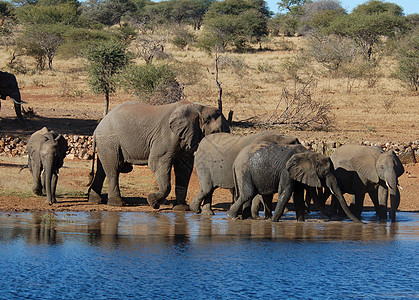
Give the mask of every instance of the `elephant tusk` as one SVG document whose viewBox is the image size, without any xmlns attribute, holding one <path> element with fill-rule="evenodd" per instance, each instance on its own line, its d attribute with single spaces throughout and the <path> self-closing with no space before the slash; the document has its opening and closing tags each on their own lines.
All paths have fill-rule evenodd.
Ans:
<svg viewBox="0 0 419 300">
<path fill-rule="evenodd" d="M 22 99 L 20 102 L 16 100 L 13 98 L 11 98 L 14 102 L 16 104 L 22 105 L 20 104 L 26 104 L 27 102 L 26 101 L 22 101 Z"/>
<path fill-rule="evenodd" d="M 402 186 L 398 184 L 398 187 L 402 190 L 404 190 Z"/>
<path fill-rule="evenodd" d="M 386 180 L 386 184 L 389 189 L 393 189 L 392 188 Z"/>
</svg>

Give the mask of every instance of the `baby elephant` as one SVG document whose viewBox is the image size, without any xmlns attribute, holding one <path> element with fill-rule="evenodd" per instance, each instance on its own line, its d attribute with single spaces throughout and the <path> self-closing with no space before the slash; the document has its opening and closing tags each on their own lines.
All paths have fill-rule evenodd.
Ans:
<svg viewBox="0 0 419 300">
<path fill-rule="evenodd" d="M 47 203 L 51 205 L 56 202 L 55 194 L 58 177 L 58 170 L 62 167 L 64 159 L 66 155 L 67 147 L 67 141 L 62 135 L 58 135 L 44 127 L 42 129 L 37 131 L 31 135 L 27 144 L 28 160 L 28 166 L 33 178 L 33 185 L 32 189 L 35 194 L 41 196 L 43 193 L 47 195 Z"/>
<path fill-rule="evenodd" d="M 304 201 L 304 190 L 312 191 L 316 188 L 327 187 L 336 195 L 339 202 L 347 215 L 353 220 L 359 222 L 359 220 L 351 213 L 339 188 L 335 177 L 333 167 L 329 158 L 323 155 L 307 150 L 303 145 L 281 145 L 268 142 L 257 142 L 251 144 L 243 149 L 236 158 L 233 165 L 237 202 L 233 204 L 227 214 L 231 218 L 236 218 L 240 207 L 251 200 L 257 194 L 261 194 L 265 202 L 271 202 L 273 194 L 278 192 L 278 200 L 272 220 L 277 221 L 282 215 L 286 206 L 292 194 L 296 212 L 297 221 L 304 221 L 305 206 Z"/>
</svg>

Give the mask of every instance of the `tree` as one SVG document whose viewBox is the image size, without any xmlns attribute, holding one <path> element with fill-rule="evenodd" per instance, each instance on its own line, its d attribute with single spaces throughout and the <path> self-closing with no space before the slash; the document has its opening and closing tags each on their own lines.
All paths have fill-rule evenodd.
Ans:
<svg viewBox="0 0 419 300">
<path fill-rule="evenodd" d="M 288 36 L 292 36 L 296 34 L 301 25 L 301 18 L 303 14 L 303 8 L 306 3 L 310 3 L 312 0 L 281 0 L 277 3 L 280 13 L 276 14 L 270 23 L 271 31 L 278 33 L 281 33 Z"/>
<path fill-rule="evenodd" d="M 20 22 L 24 24 L 35 25 L 48 25 L 55 24 L 77 26 L 78 24 L 80 12 L 78 8 L 74 4 L 66 3 L 68 4 L 46 5 L 35 5 L 37 6 L 30 5 L 22 7 L 17 10 L 17 15 Z"/>
<path fill-rule="evenodd" d="M 7 40 L 8 40 L 11 35 L 12 37 L 13 29 L 15 28 L 16 24 L 16 20 L 15 11 L 13 7 L 9 2 L 1 1 L 0 2 L 0 37 L 3 42 L 3 43 Z"/>
<path fill-rule="evenodd" d="M 266 6 L 266 2 L 262 0 L 225 0 L 221 2 L 214 2 L 209 9 L 204 18 L 204 23 L 206 26 L 204 39 L 216 41 L 217 44 L 225 46 L 230 45 L 234 45 L 237 50 L 242 51 L 246 43 L 254 40 L 259 41 L 263 36 L 267 35 L 267 21 L 271 14 Z"/>
<path fill-rule="evenodd" d="M 129 55 L 124 44 L 112 41 L 108 41 L 89 48 L 86 55 L 88 62 L 87 70 L 90 77 L 90 84 L 93 91 L 97 93 L 105 93 L 105 103 L 104 116 L 109 112 L 109 105 L 110 93 L 114 92 L 116 88 L 116 76 L 129 62 Z"/>
<path fill-rule="evenodd" d="M 329 27 L 330 23 L 336 19 L 346 14 L 346 11 L 342 7 L 338 1 L 334 0 L 321 0 L 314 2 L 306 3 L 303 8 L 303 14 L 301 20 L 303 26 L 302 30 L 300 27 L 300 32 L 321 31 L 325 28 Z"/>
<path fill-rule="evenodd" d="M 398 50 L 397 61 L 398 59 L 398 75 L 399 79 L 409 84 L 414 90 L 419 91 L 419 28 L 418 28 L 407 36 L 405 38 L 402 42 Z"/>
<path fill-rule="evenodd" d="M 63 34 L 65 31 L 65 27 L 57 25 L 27 25 L 22 35 L 18 41 L 19 47 L 23 49 L 26 55 L 34 57 L 37 63 L 37 69 L 44 70 L 48 65 L 48 69 L 52 69 L 53 60 L 58 48 L 63 43 Z"/>
<path fill-rule="evenodd" d="M 382 36 L 392 37 L 397 31 L 402 31 L 407 28 L 407 24 L 405 20 L 401 15 L 403 10 L 395 4 L 389 3 L 385 3 L 376 0 L 372 0 L 355 8 L 351 14 L 335 19 L 326 30 L 326 32 L 348 37 L 352 38 L 355 40 L 362 50 L 366 59 L 371 60 L 374 53 L 375 46 L 379 43 Z"/>
</svg>

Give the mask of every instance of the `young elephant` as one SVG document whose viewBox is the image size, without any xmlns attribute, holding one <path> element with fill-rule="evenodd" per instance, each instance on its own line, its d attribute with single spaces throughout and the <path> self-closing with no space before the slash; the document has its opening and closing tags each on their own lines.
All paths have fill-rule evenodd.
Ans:
<svg viewBox="0 0 419 300">
<path fill-rule="evenodd" d="M 380 219 L 387 219 L 387 210 L 388 194 L 390 194 L 390 206 L 391 204 L 390 216 L 391 220 L 395 222 L 396 211 L 400 202 L 400 194 L 398 188 L 398 179 L 404 172 L 404 167 L 399 159 L 393 151 L 385 152 L 380 148 L 372 146 L 364 146 L 356 144 L 346 144 L 337 149 L 330 157 L 333 163 L 336 173 L 337 178 L 343 193 L 348 193 L 354 195 L 350 207 L 355 216 L 360 217 L 362 212 L 365 193 L 368 193 L 374 205 L 376 212 Z"/>
<path fill-rule="evenodd" d="M 237 201 L 226 214 L 231 218 L 236 218 L 239 210 L 245 203 L 250 201 L 257 194 L 261 194 L 266 202 L 271 200 L 274 193 L 278 192 L 278 202 L 276 206 L 272 220 L 277 222 L 281 216 L 292 194 L 296 210 L 296 216 L 298 221 L 304 221 L 305 206 L 304 199 L 304 189 L 312 190 L 312 188 L 327 187 L 336 195 L 346 214 L 354 221 L 359 221 L 349 210 L 344 198 L 338 187 L 336 179 L 333 173 L 333 168 L 330 159 L 323 155 L 307 150 L 303 145 L 280 145 L 267 142 L 257 142 L 251 144 L 243 149 L 237 156 L 233 165 L 233 170 L 235 181 L 235 188 L 237 195 Z"/>
<path fill-rule="evenodd" d="M 62 167 L 64 159 L 66 155 L 67 147 L 67 141 L 62 135 L 58 135 L 52 131 L 49 131 L 46 126 L 32 134 L 27 143 L 28 161 L 28 166 L 33 178 L 33 191 L 35 194 L 40 196 L 45 192 L 47 196 L 47 203 L 51 205 L 56 202 L 55 192 L 58 179 L 58 170 Z"/>
<path fill-rule="evenodd" d="M 275 131 L 265 131 L 260 133 L 244 136 L 225 133 L 220 133 L 209 135 L 202 140 L 195 154 L 195 165 L 200 185 L 200 191 L 190 204 L 190 209 L 198 214 L 201 210 L 201 205 L 203 201 L 202 214 L 210 215 L 214 214 L 211 208 L 213 191 L 217 188 L 234 189 L 234 182 L 232 169 L 233 163 L 237 155 L 243 148 L 251 143 L 258 141 L 267 141 L 280 144 L 299 144 L 298 138 L 287 136 Z"/>
</svg>

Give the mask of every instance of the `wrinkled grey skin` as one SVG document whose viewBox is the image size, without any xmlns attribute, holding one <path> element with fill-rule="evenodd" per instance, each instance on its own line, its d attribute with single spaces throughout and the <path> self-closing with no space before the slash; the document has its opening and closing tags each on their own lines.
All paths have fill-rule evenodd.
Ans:
<svg viewBox="0 0 419 300">
<path fill-rule="evenodd" d="M 52 131 L 49 131 L 46 126 L 32 134 L 27 143 L 28 159 L 28 166 L 33 178 L 33 185 L 32 189 L 35 194 L 40 196 L 46 193 L 47 198 L 46 201 L 50 205 L 56 202 L 56 189 L 59 169 L 63 166 L 63 162 L 66 155 L 67 147 L 67 141 L 62 135 L 58 135 Z"/>
<path fill-rule="evenodd" d="M 22 102 L 20 93 L 18 85 L 16 78 L 13 74 L 5 72 L 0 71 L 0 99 L 5 100 L 7 96 L 8 96 L 13 99 L 14 103 L 15 112 L 17 117 L 20 122 L 23 122 L 23 118 L 21 110 L 21 104 L 25 103 L 26 102 Z M 0 102 L 0 109 L 1 107 L 1 100 Z"/>
<path fill-rule="evenodd" d="M 303 145 L 281 145 L 268 142 L 255 142 L 244 148 L 237 156 L 233 165 L 233 170 L 235 181 L 235 188 L 237 195 L 237 202 L 233 204 L 227 214 L 231 218 L 236 218 L 239 210 L 245 203 L 250 201 L 257 194 L 261 194 L 265 200 L 271 200 L 274 193 L 278 192 L 278 201 L 271 221 L 278 221 L 282 214 L 292 194 L 296 212 L 297 221 L 304 221 L 305 208 L 304 197 L 304 189 L 311 191 L 319 187 L 328 187 L 336 195 L 346 214 L 354 221 L 360 221 L 352 215 L 347 206 L 344 198 L 338 187 L 336 179 L 333 174 L 333 168 L 330 159 L 326 156 L 307 150 Z"/>
<path fill-rule="evenodd" d="M 376 212 L 380 219 L 387 219 L 387 208 L 388 196 L 390 193 L 390 219 L 395 222 L 396 212 L 400 202 L 400 195 L 398 187 L 398 179 L 404 172 L 404 167 L 399 159 L 393 151 L 385 152 L 380 148 L 373 146 L 364 146 L 356 144 L 347 144 L 338 148 L 330 157 L 336 171 L 336 176 L 340 185 L 342 192 L 352 194 L 353 198 L 350 208 L 354 215 L 360 218 L 362 213 L 365 194 L 368 193 L 374 205 Z"/>
<path fill-rule="evenodd" d="M 211 208 L 213 191 L 217 188 L 234 189 L 234 181 L 232 169 L 233 163 L 239 152 L 246 146 L 256 141 L 269 141 L 273 143 L 284 144 L 299 144 L 298 138 L 284 135 L 276 131 L 265 131 L 263 132 L 244 136 L 225 133 L 218 133 L 205 137 L 201 142 L 195 154 L 195 165 L 200 185 L 200 191 L 190 204 L 190 209 L 197 213 L 201 212 L 201 205 L 203 201 L 202 214 L 209 215 L 214 214 Z"/>
<path fill-rule="evenodd" d="M 229 132 L 229 127 L 225 118 L 217 109 L 199 104 L 184 101 L 166 105 L 154 106 L 135 101 L 124 103 L 114 108 L 109 114 L 104 117 L 95 130 L 94 135 L 94 140 L 97 147 L 98 160 L 96 173 L 89 189 L 89 202 L 101 203 L 101 192 L 105 176 L 108 178 L 108 205 L 122 206 L 124 202 L 120 194 L 119 181 L 119 174 L 130 172 L 133 165 L 148 165 L 155 175 L 159 186 L 158 192 L 148 194 L 147 201 L 154 209 L 158 209 L 161 201 L 167 197 L 171 189 L 170 180 L 172 164 L 174 166 L 175 180 L 175 191 L 178 208 L 187 209 L 185 200 L 189 181 L 193 167 L 193 154 L 202 138 L 207 135 L 218 132 Z"/>
</svg>

